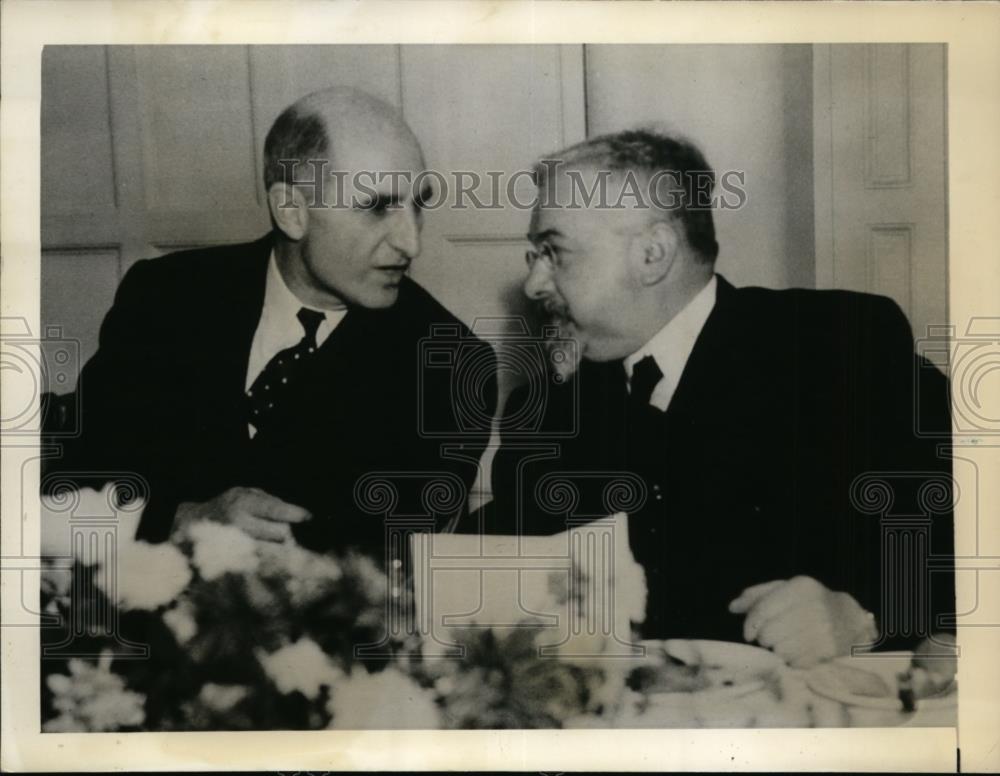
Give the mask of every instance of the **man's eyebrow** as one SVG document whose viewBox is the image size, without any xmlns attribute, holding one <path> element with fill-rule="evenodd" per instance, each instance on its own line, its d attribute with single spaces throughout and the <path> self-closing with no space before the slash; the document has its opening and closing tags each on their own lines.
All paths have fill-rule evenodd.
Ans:
<svg viewBox="0 0 1000 776">
<path fill-rule="evenodd" d="M 374 192 L 369 202 L 364 205 L 362 209 L 384 210 L 397 208 L 402 206 L 402 197 L 398 194 Z M 413 198 L 414 204 L 418 207 L 423 207 L 425 202 L 431 198 L 433 192 L 430 184 L 428 184 Z"/>
<path fill-rule="evenodd" d="M 414 198 L 414 201 L 417 207 L 423 207 L 433 194 L 433 187 L 428 183 L 418 192 Z"/>
<path fill-rule="evenodd" d="M 546 241 L 553 237 L 563 237 L 562 232 L 554 228 L 550 228 L 541 232 L 529 233 L 526 236 L 529 241 L 537 243 Z"/>
<path fill-rule="evenodd" d="M 362 209 L 373 209 L 382 210 L 396 207 L 400 205 L 401 198 L 396 194 L 373 192 L 370 197 L 370 200 L 362 205 Z"/>
</svg>

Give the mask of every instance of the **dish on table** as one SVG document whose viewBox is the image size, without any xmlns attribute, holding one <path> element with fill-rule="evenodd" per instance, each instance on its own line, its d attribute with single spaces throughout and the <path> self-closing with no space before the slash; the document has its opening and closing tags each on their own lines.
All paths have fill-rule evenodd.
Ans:
<svg viewBox="0 0 1000 776">
<path fill-rule="evenodd" d="M 791 672 L 780 658 L 768 650 L 744 644 L 703 640 L 669 640 L 661 642 L 643 642 L 647 654 L 628 676 L 628 686 L 632 689 L 635 703 L 618 721 L 618 727 L 651 728 L 735 728 L 768 727 L 794 728 L 811 726 L 814 722 L 810 709 L 810 694 L 803 681 Z"/>
<path fill-rule="evenodd" d="M 813 692 L 846 705 L 871 709 L 901 712 L 905 710 L 900 695 L 900 675 L 906 672 L 911 663 L 911 652 L 890 652 L 886 653 L 872 653 L 838 658 L 810 669 L 805 676 L 807 684 Z M 953 681 L 931 693 L 917 698 L 915 703 L 916 711 L 948 708 L 955 706 L 957 693 L 957 682 Z"/>
<path fill-rule="evenodd" d="M 782 660 L 768 650 L 743 644 L 705 640 L 642 641 L 647 654 L 630 673 L 628 683 L 630 688 L 646 695 L 707 692 L 738 696 L 762 689 L 783 666 Z"/>
</svg>

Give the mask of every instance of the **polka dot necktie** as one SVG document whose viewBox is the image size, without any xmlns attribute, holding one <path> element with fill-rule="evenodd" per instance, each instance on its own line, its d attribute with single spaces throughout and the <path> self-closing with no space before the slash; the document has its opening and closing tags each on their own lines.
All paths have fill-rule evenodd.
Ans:
<svg viewBox="0 0 1000 776">
<path fill-rule="evenodd" d="M 269 362 L 251 386 L 246 395 L 249 413 L 248 421 L 260 432 L 288 394 L 289 389 L 302 374 L 303 366 L 308 363 L 317 348 L 316 334 L 321 322 L 326 318 L 324 313 L 302 307 L 296 315 L 304 330 L 304 336 L 299 343 L 276 354 Z"/>
</svg>

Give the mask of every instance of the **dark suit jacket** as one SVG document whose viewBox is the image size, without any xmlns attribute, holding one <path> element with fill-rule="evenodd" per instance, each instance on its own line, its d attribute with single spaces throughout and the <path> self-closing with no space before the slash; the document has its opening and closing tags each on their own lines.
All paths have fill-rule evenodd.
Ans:
<svg viewBox="0 0 1000 776">
<path fill-rule="evenodd" d="M 915 356 L 908 322 L 893 301 L 872 295 L 835 291 L 735 289 L 720 276 L 716 304 L 695 345 L 668 410 L 653 421 L 659 450 L 638 460 L 625 432 L 626 386 L 622 362 L 585 363 L 575 378 L 537 398 L 545 404 L 540 431 L 531 443 L 558 445 L 559 456 L 541 459 L 506 435 L 492 472 L 495 501 L 483 514 L 487 531 L 545 533 L 566 529 L 565 515 L 553 514 L 564 501 L 545 497 L 553 472 L 566 471 L 579 485 L 576 515 L 601 515 L 620 509 L 605 487 L 616 472 L 631 472 L 642 507 L 629 508 L 631 550 L 646 569 L 650 593 L 645 630 L 647 637 L 693 637 L 741 640 L 741 618 L 727 613 L 727 604 L 750 584 L 802 574 L 815 577 L 834 590 L 847 590 L 878 617 L 890 644 L 912 643 L 931 615 L 926 585 L 931 584 L 934 614 L 953 613 L 951 508 L 928 497 L 927 485 L 950 488 L 950 464 L 935 449 L 950 430 L 946 379 L 934 368 Z M 882 550 L 909 558 L 915 566 L 911 577 L 881 558 Z M 512 394 L 505 416 L 524 415 L 526 392 Z M 573 428 L 575 419 L 579 432 L 569 438 L 548 438 L 545 430 Z M 880 487 L 889 487 L 895 499 L 890 507 L 879 503 Z M 944 437 L 923 440 L 914 431 L 936 428 Z M 903 532 L 915 541 L 899 551 L 895 541 Z M 931 559 L 921 554 L 929 535 Z M 901 578 L 883 584 L 882 575 Z"/>
<path fill-rule="evenodd" d="M 283 407 L 274 431 L 249 440 L 243 395 L 250 348 L 262 308 L 271 237 L 254 243 L 178 253 L 134 264 L 123 280 L 101 330 L 99 350 L 81 372 L 81 437 L 69 446 L 59 468 L 72 471 L 135 472 L 148 480 L 152 498 L 140 524 L 140 537 L 155 541 L 167 538 L 178 502 L 207 500 L 234 485 L 255 486 L 312 511 L 316 519 L 295 531 L 310 546 L 356 545 L 378 554 L 384 548 L 381 492 L 373 482 L 359 483 L 362 477 L 384 471 L 397 500 L 392 513 L 428 514 L 425 488 L 436 478 L 463 492 L 433 503 L 437 523 L 451 519 L 464 508 L 464 496 L 475 477 L 489 429 L 464 426 L 453 416 L 451 370 L 422 362 L 425 339 L 446 350 L 485 354 L 488 364 L 493 352 L 415 282 L 404 278 L 397 304 L 386 310 L 351 309 L 317 352 L 312 374 L 295 385 L 296 396 Z M 495 407 L 495 379 L 485 381 L 487 405 Z"/>
</svg>

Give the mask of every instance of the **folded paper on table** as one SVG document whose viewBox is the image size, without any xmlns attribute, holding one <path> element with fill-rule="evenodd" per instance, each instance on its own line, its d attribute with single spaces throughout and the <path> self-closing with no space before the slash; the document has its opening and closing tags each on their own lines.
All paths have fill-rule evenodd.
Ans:
<svg viewBox="0 0 1000 776">
<path fill-rule="evenodd" d="M 473 534 L 414 534 L 411 538 L 415 621 L 423 638 L 425 656 L 455 656 L 457 650 L 449 633 L 461 628 L 504 629 L 533 626 L 547 630 L 540 656 L 591 657 L 634 656 L 642 651 L 632 635 L 631 624 L 645 619 L 646 591 L 644 573 L 629 549 L 627 515 L 620 513 L 569 528 L 552 536 L 477 535 Z"/>
</svg>

